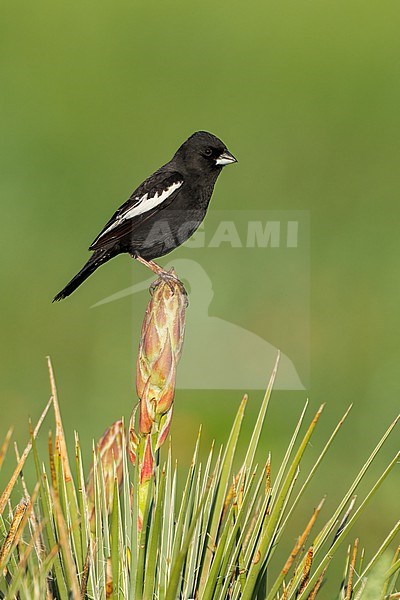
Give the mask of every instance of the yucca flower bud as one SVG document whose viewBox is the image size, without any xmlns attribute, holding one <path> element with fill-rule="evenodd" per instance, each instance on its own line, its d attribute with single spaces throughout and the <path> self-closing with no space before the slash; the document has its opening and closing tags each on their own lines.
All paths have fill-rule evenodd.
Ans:
<svg viewBox="0 0 400 600">
<path fill-rule="evenodd" d="M 184 335 L 185 321 L 185 312 L 187 304 L 187 296 L 181 283 L 172 277 L 168 279 L 159 278 L 153 287 L 152 295 L 147 308 L 143 323 L 137 363 L 137 374 L 136 387 L 140 402 L 139 425 L 139 434 L 143 436 L 158 431 L 157 448 L 161 445 L 167 435 L 171 421 L 176 375 L 176 367 L 181 355 Z M 171 275 L 175 276 L 175 272 L 171 270 Z"/>
<path fill-rule="evenodd" d="M 119 485 L 121 485 L 123 476 L 123 453 L 125 450 L 124 443 L 125 435 L 123 421 L 119 419 L 107 429 L 97 443 L 97 454 L 101 463 L 103 475 L 106 500 L 106 506 L 109 513 L 111 512 L 113 503 L 114 485 L 114 474 L 116 477 Z M 92 522 L 95 500 L 95 486 L 96 486 L 94 466 L 92 465 L 89 475 L 86 489 L 89 514 Z"/>
</svg>

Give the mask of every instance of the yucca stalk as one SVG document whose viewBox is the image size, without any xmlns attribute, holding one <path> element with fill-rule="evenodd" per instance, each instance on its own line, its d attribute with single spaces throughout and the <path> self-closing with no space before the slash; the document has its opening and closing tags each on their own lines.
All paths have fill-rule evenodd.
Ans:
<svg viewBox="0 0 400 600">
<path fill-rule="evenodd" d="M 165 441 L 171 423 L 177 365 L 180 359 L 182 351 L 185 326 L 185 313 L 187 305 L 187 296 L 181 283 L 176 278 L 166 279 L 159 278 L 152 287 L 152 295 L 147 307 L 143 322 L 136 371 L 136 388 L 140 403 L 139 434 L 144 437 L 150 434 L 155 436 L 155 446 L 158 450 Z M 172 269 L 171 275 L 176 275 Z"/>
<path fill-rule="evenodd" d="M 173 268 L 170 273 L 172 277 L 167 279 L 161 277 L 152 285 L 150 298 L 143 321 L 136 370 L 136 389 L 139 400 L 139 412 L 138 435 L 135 430 L 134 417 L 130 421 L 131 460 L 138 459 L 139 471 L 139 508 L 138 523 L 141 530 L 147 502 L 149 487 L 152 483 L 155 467 L 158 462 L 158 452 L 166 439 L 171 425 L 177 365 L 181 357 L 185 326 L 185 313 L 187 305 L 187 296 L 183 286 L 176 278 Z"/>
</svg>

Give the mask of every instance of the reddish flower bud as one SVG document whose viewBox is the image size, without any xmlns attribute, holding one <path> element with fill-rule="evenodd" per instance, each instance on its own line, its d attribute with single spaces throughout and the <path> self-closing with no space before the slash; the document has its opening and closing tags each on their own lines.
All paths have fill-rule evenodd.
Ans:
<svg viewBox="0 0 400 600">
<path fill-rule="evenodd" d="M 123 476 L 123 467 L 122 462 L 124 449 L 124 443 L 125 435 L 123 421 L 119 420 L 110 426 L 104 433 L 98 442 L 97 447 L 97 452 L 101 463 L 103 474 L 106 497 L 107 511 L 111 512 L 113 503 L 114 485 L 114 474 L 116 477 L 119 485 L 121 485 Z M 91 520 L 93 514 L 95 493 L 94 470 L 92 465 L 89 475 L 87 487 L 86 489 L 89 512 Z"/>
</svg>

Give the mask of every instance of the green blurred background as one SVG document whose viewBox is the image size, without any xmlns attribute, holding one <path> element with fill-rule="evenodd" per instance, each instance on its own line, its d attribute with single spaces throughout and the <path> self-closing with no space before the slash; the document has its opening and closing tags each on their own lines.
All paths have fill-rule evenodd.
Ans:
<svg viewBox="0 0 400 600">
<path fill-rule="evenodd" d="M 333 506 L 399 408 L 399 306 L 400 12 L 398 2 L 315 1 L 222 3 L 104 1 L 54 2 L 3 2 L 0 9 L 1 87 L 1 297 L 1 439 L 12 422 L 21 445 L 27 437 L 27 416 L 36 419 L 49 395 L 45 358 L 50 353 L 55 367 L 66 431 L 71 441 L 74 428 L 80 432 L 88 461 L 92 441 L 116 418 L 129 415 L 134 400 L 134 358 L 140 323 L 148 296 L 144 291 L 132 302 L 113 304 L 106 313 L 87 310 L 94 301 L 143 277 L 139 267 L 123 256 L 106 265 L 70 300 L 53 306 L 50 300 L 87 258 L 86 248 L 113 211 L 142 179 L 165 161 L 191 132 L 205 128 L 221 136 L 241 162 L 222 176 L 212 202 L 219 209 L 308 210 L 311 216 L 310 339 L 310 391 L 275 393 L 263 447 L 279 460 L 306 396 L 310 395 L 311 413 L 324 401 L 328 406 L 308 456 L 310 461 L 349 403 L 355 404 L 348 422 L 298 517 L 293 537 L 322 494 L 328 493 L 328 508 Z M 214 435 L 223 442 L 241 396 L 237 392 L 178 391 L 172 432 L 176 456 L 187 465 L 199 422 L 204 423 L 204 451 Z M 362 543 L 375 546 L 398 516 L 398 482 L 393 475 L 358 528 Z M 256 289 L 247 289 L 236 309 L 238 325 L 252 315 L 254 332 L 281 309 L 275 295 L 259 297 Z M 395 434 L 385 447 L 366 483 L 387 463 L 399 443 Z M 251 393 L 248 432 L 263 394 Z M 212 313 L 220 315 L 227 300 L 221 291 L 213 299 Z"/>
</svg>

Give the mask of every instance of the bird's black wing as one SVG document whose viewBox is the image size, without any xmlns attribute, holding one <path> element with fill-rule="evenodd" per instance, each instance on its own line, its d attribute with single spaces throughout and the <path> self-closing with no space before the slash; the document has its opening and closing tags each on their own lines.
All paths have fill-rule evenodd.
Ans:
<svg viewBox="0 0 400 600">
<path fill-rule="evenodd" d="M 156 212 L 170 205 L 178 193 L 184 182 L 183 176 L 176 171 L 167 171 L 164 166 L 146 180 L 132 193 L 130 197 L 114 214 L 90 246 L 88 250 L 95 250 L 109 246 L 117 242 L 128 234 L 130 234 L 145 220 L 151 216 Z"/>
</svg>

